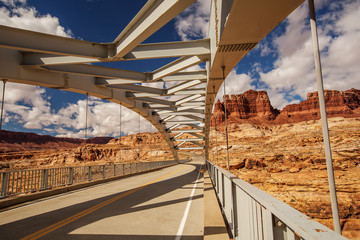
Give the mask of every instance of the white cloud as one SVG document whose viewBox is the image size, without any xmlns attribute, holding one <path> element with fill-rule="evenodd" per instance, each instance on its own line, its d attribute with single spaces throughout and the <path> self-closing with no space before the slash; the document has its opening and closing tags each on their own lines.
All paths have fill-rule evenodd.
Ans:
<svg viewBox="0 0 360 240">
<path fill-rule="evenodd" d="M 120 107 L 117 103 L 106 102 L 94 97 L 89 97 L 88 108 L 88 118 L 87 123 L 88 127 L 87 136 L 118 136 L 120 132 L 120 123 L 122 133 L 127 134 L 139 133 L 139 115 L 131 110 L 123 106 L 121 108 L 121 123 L 120 120 Z M 82 99 L 75 104 L 71 104 L 59 110 L 58 115 L 60 115 L 62 120 L 58 125 L 62 127 L 54 130 L 60 134 L 57 136 L 70 137 L 83 137 L 85 133 L 86 113 L 86 100 Z M 142 117 L 140 117 L 140 132 L 145 132 L 151 130 L 153 133 L 156 129 L 146 120 Z M 78 132 L 70 131 L 66 131 L 66 128 L 82 129 Z"/>
<path fill-rule="evenodd" d="M 23 125 L 21 126 L 28 129 L 41 129 L 46 130 L 53 129 L 52 132 L 61 137 L 70 137 L 83 138 L 85 133 L 86 117 L 86 99 L 80 99 L 75 103 L 69 104 L 57 111 L 52 108 L 48 97 L 44 88 L 28 85 L 8 82 L 6 85 L 4 111 L 4 122 L 16 122 Z M 94 97 L 89 97 L 88 106 L 88 136 L 118 136 L 120 132 L 120 107 L 118 104 L 104 101 Z M 121 116 L 122 132 L 125 134 L 139 133 L 139 115 L 126 107 L 122 107 Z M 157 130 L 147 121 L 140 116 L 140 132 L 145 132 L 150 130 L 153 132 Z M 2 92 L 2 84 L 0 90 Z"/>
<path fill-rule="evenodd" d="M 73 104 L 69 104 L 56 112 L 51 105 L 51 99 L 47 96 L 45 88 L 34 86 L 8 82 L 6 86 L 4 114 L 4 123 L 13 122 L 19 124 L 24 128 L 31 129 L 40 129 L 51 132 L 63 137 L 73 137 L 82 138 L 84 135 L 85 121 L 85 110 L 86 102 L 83 98 Z M 8 26 L 30 30 L 67 37 L 72 37 L 71 31 L 66 29 L 60 25 L 58 18 L 49 14 L 41 14 L 34 8 L 26 5 L 26 0 L 0 0 L 5 6 L 0 8 L 0 24 Z M 88 125 L 88 136 L 118 136 L 120 129 L 119 116 L 120 112 L 118 104 L 106 102 L 90 97 L 89 100 Z M 122 132 L 126 134 L 138 133 L 138 121 L 140 115 L 122 106 Z M 143 118 L 141 116 L 140 121 L 140 131 L 157 131 L 154 127 Z M 155 83 L 159 88 L 162 83 Z M 0 88 L 2 92 L 2 83 Z"/>
<path fill-rule="evenodd" d="M 0 0 L 0 2 L 1 2 L 7 6 L 15 7 L 18 4 L 22 5 L 26 4 L 26 0 Z"/>
<path fill-rule="evenodd" d="M 210 11 L 210 7 L 211 1 L 207 0 L 198 0 L 181 14 L 175 18 L 176 22 L 175 24 L 175 28 L 178 34 L 183 41 L 195 39 L 200 39 L 206 37 L 208 32 L 208 24 Z"/>
<path fill-rule="evenodd" d="M 306 98 L 308 92 L 316 91 L 316 84 L 313 55 L 313 49 L 309 24 L 308 9 L 307 3 L 304 3 L 287 18 L 287 23 L 285 32 L 279 36 L 274 38 L 273 42 L 276 47 L 278 57 L 274 63 L 274 69 L 268 72 L 260 72 L 260 80 L 265 83 L 268 87 L 269 96 L 274 107 L 281 108 L 293 101 L 296 95 Z M 356 20 L 360 18 L 360 1 L 339 1 L 330 5 L 323 1 L 317 1 L 317 7 L 327 7 L 330 9 L 326 13 L 318 16 L 319 45 L 321 49 L 322 65 L 324 80 L 324 84 L 326 89 L 346 90 L 352 88 L 360 88 L 360 72 L 358 68 L 360 60 L 360 27 Z"/>
<path fill-rule="evenodd" d="M 225 80 L 226 86 L 226 95 L 240 94 L 250 89 L 254 89 L 254 86 L 251 85 L 252 80 L 250 76 L 246 74 L 238 74 L 236 73 L 236 69 L 233 69 L 226 78 L 226 82 Z M 223 101 L 224 89 L 224 82 L 219 89 L 216 97 L 215 102 L 219 99 L 221 100 L 219 101 Z"/>
<path fill-rule="evenodd" d="M 2 1 L 9 7 L 0 7 L 0 25 L 14 27 L 29 30 L 45 33 L 52 34 L 65 37 L 71 37 L 72 35 L 71 31 L 66 29 L 60 25 L 58 18 L 49 14 L 41 15 L 35 8 L 28 6 L 24 5 L 27 1 L 19 1 L 10 0 L 6 1 Z M 17 2 L 23 3 L 20 5 L 16 5 Z"/>
</svg>

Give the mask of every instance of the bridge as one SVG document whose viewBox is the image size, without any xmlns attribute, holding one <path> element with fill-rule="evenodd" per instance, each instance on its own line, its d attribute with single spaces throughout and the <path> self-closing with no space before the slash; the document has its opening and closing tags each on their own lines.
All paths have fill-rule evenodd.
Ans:
<svg viewBox="0 0 360 240">
<path fill-rule="evenodd" d="M 309 219 L 300 213 L 209 162 L 200 160 L 184 164 L 179 161 L 179 153 L 190 150 L 204 150 L 204 159 L 209 159 L 209 142 L 210 118 L 215 98 L 226 77 L 241 59 L 261 41 L 264 37 L 304 1 L 302 0 L 283 1 L 249 0 L 211 0 L 208 38 L 190 41 L 141 44 L 146 39 L 196 1 L 194 0 L 149 0 L 121 33 L 111 43 L 99 43 L 67 38 L 8 27 L 0 25 L 0 80 L 66 90 L 95 96 L 124 106 L 139 114 L 151 123 L 162 135 L 178 164 L 167 163 L 155 170 L 146 168 L 141 175 L 133 175 L 107 183 L 48 198 L 1 212 L 1 236 L 7 239 L 36 239 L 40 238 L 55 239 L 200 239 L 221 235 L 225 232 L 236 239 L 326 239 L 342 237 L 329 229 Z M 101 66 L 95 64 L 123 61 L 132 61 L 159 58 L 177 58 L 162 67 L 151 72 L 139 72 Z M 218 217 L 204 217 L 217 208 L 207 208 L 208 198 L 204 198 L 210 188 L 216 193 L 227 227 L 208 226 L 207 220 Z M 327 152 L 330 186 L 332 192 L 335 226 L 336 231 L 340 233 L 337 214 L 336 192 L 334 192 L 331 155 Z M 319 63 L 313 2 L 310 0 L 311 23 L 315 38 L 315 61 L 319 70 L 318 76 L 320 91 L 322 87 L 321 70 Z M 11 173 L 2 173 L 2 196 L 6 196 Z M 328 150 L 326 116 L 322 112 L 325 146 Z M 155 88 L 153 84 L 172 81 L 175 85 L 169 88 Z M 47 189 L 49 172 L 44 170 L 40 181 Z M 206 68 L 199 71 L 187 71 L 188 68 L 199 64 L 205 64 Z M 66 176 L 72 180 L 73 170 L 69 169 Z M 321 105 L 324 99 L 319 93 Z M 204 175 L 201 169 L 207 169 Z M 183 138 L 187 134 L 191 138 Z M 87 177 L 91 176 L 90 169 Z M 211 185 L 204 188 L 204 184 Z"/>
</svg>

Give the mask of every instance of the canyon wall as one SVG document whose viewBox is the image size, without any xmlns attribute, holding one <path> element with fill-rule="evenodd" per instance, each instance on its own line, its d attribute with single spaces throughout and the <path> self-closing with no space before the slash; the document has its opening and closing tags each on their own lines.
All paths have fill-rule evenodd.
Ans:
<svg viewBox="0 0 360 240">
<path fill-rule="evenodd" d="M 229 123 L 244 123 L 249 122 L 254 124 L 263 125 L 274 124 L 278 125 L 286 123 L 295 123 L 303 121 L 320 119 L 319 104 L 317 92 L 309 93 L 306 100 L 301 102 L 298 104 L 293 104 L 286 106 L 283 110 L 274 109 L 269 99 L 266 91 L 259 91 L 249 90 L 244 93 L 230 96 L 226 95 L 226 104 Z M 325 99 L 328 117 L 335 117 L 339 116 L 346 117 L 356 117 L 360 116 L 360 90 L 355 89 L 351 89 L 346 91 L 328 90 L 325 91 Z M 215 105 L 215 109 L 211 119 L 211 126 L 222 125 L 225 121 L 225 106 L 224 108 L 225 97 L 223 102 L 218 101 Z"/>
<path fill-rule="evenodd" d="M 34 133 L 17 132 L 2 130 L 0 136 L 0 153 L 4 153 L 9 152 L 27 150 L 52 149 L 64 149 L 75 148 L 79 146 L 84 145 L 84 140 L 75 138 L 63 138 L 55 137 L 48 135 L 41 135 Z M 98 144 L 105 144 L 112 140 L 112 137 L 96 137 L 87 139 L 87 143 Z"/>
</svg>

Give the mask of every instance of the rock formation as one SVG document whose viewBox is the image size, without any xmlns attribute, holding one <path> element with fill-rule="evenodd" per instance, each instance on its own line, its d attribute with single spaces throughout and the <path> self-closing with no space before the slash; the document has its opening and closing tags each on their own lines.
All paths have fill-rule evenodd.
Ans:
<svg viewBox="0 0 360 240">
<path fill-rule="evenodd" d="M 2 130 L 0 136 L 0 153 L 17 151 L 26 150 L 53 149 L 58 149 L 75 148 L 79 146 L 84 144 L 84 140 L 75 138 L 63 138 L 55 137 L 48 135 L 41 135 L 34 133 L 17 132 Z M 114 138 L 110 137 L 95 137 L 87 139 L 87 143 L 98 144 L 105 144 Z"/>
<path fill-rule="evenodd" d="M 335 117 L 339 116 L 348 117 L 352 117 L 359 116 L 360 111 L 360 90 L 351 89 L 346 91 L 326 90 L 324 93 L 328 117 Z M 309 120 L 315 120 L 320 119 L 319 105 L 318 96 L 317 92 L 313 92 L 308 94 L 306 100 L 298 104 L 292 104 L 285 107 L 280 113 L 275 122 L 278 124 L 299 122 Z"/>
<path fill-rule="evenodd" d="M 240 121 L 240 119 L 250 119 L 261 122 L 263 121 L 267 122 L 275 119 L 279 112 L 278 110 L 273 108 L 271 104 L 266 91 L 259 91 L 249 90 L 242 94 L 236 95 L 226 96 L 227 107 L 227 111 L 229 122 L 233 122 L 235 123 Z M 218 101 L 215 105 L 215 109 L 214 114 L 211 119 L 211 126 L 215 126 L 215 120 L 217 125 L 219 125 L 225 121 L 225 110 L 224 103 L 221 103 L 218 99 Z"/>
<path fill-rule="evenodd" d="M 333 229 L 331 208 L 324 150 L 320 120 L 311 120 L 297 123 L 278 125 L 259 126 L 248 123 L 244 124 L 230 123 L 228 127 L 229 131 L 229 142 L 230 170 L 233 174 L 263 190 L 310 217 Z M 352 239 L 360 239 L 360 117 L 350 118 L 334 117 L 329 119 L 330 133 L 334 171 L 337 191 L 342 229 L 345 237 Z M 210 149 L 209 157 L 211 161 L 226 169 L 227 165 L 226 138 L 224 132 L 211 128 L 210 137 Z"/>
<path fill-rule="evenodd" d="M 244 123 L 244 119 L 248 122 L 262 125 L 275 124 L 294 123 L 303 121 L 320 119 L 319 104 L 317 92 L 309 93 L 306 100 L 299 103 L 300 104 L 290 104 L 280 111 L 273 108 L 266 92 L 264 91 L 259 91 L 249 90 L 244 93 L 230 96 L 226 95 L 227 111 L 229 123 Z M 346 91 L 326 90 L 325 93 L 325 98 L 328 117 L 334 117 L 338 116 L 349 117 L 355 117 L 360 116 L 360 90 L 355 89 L 351 89 Z M 223 124 L 225 120 L 225 111 L 224 102 L 218 101 L 215 105 L 215 110 L 211 120 L 211 126 L 218 126 Z"/>
</svg>

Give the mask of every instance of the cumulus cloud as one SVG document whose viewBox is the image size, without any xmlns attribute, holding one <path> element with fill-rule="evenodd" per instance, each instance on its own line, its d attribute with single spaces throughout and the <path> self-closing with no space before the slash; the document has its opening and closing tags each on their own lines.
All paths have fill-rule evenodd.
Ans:
<svg viewBox="0 0 360 240">
<path fill-rule="evenodd" d="M 253 80 L 248 74 L 241 73 L 243 74 L 238 74 L 236 73 L 236 69 L 233 69 L 226 78 L 225 85 L 226 83 L 226 93 L 227 95 L 238 94 L 245 92 L 245 91 L 250 89 L 254 89 L 255 87 L 251 85 L 251 84 Z M 215 102 L 216 102 L 219 98 L 221 102 L 223 100 L 224 86 L 224 82 L 219 89 L 216 97 Z"/>
<path fill-rule="evenodd" d="M 19 4 L 19 5 L 23 5 L 26 4 L 26 0 L 0 0 L 0 3 L 1 1 L 4 5 L 14 7 Z"/>
<path fill-rule="evenodd" d="M 175 18 L 175 28 L 178 34 L 183 41 L 185 41 L 197 39 L 201 39 L 207 36 L 208 32 L 208 24 L 209 20 L 210 8 L 211 1 L 207 0 L 198 0 L 181 14 Z"/>
<path fill-rule="evenodd" d="M 89 97 L 88 106 L 88 115 L 87 124 L 88 128 L 87 133 L 88 136 L 120 136 L 120 126 L 122 134 L 132 134 L 140 132 L 154 132 L 156 130 L 149 122 L 139 115 L 123 106 L 120 107 L 118 104 L 104 101 L 94 97 Z M 85 133 L 86 119 L 86 100 L 83 99 L 74 104 L 70 104 L 58 111 L 58 115 L 60 115 L 62 120 L 61 123 L 58 123 L 59 129 L 56 129 L 58 136 L 71 137 L 83 137 Z M 70 129 L 81 129 L 77 132 L 73 131 Z"/>
<path fill-rule="evenodd" d="M 22 125 L 23 128 L 30 129 L 41 129 L 49 132 L 61 137 L 70 137 L 83 138 L 85 134 L 86 118 L 86 99 L 81 99 L 74 103 L 68 104 L 56 111 L 51 105 L 49 97 L 46 93 L 45 89 L 40 87 L 22 84 L 18 84 L 9 82 L 6 86 L 4 113 L 4 123 L 16 122 Z M 121 123 L 120 120 L 120 107 L 118 104 L 109 102 L 93 97 L 89 97 L 88 103 L 87 136 L 91 137 L 96 136 L 120 136 L 120 123 L 121 125 L 122 134 L 130 134 L 148 131 L 153 132 L 157 130 L 146 120 L 141 116 L 139 126 L 139 115 L 123 106 L 121 108 Z M 0 90 L 2 92 L 2 84 Z"/>
<path fill-rule="evenodd" d="M 49 14 L 41 14 L 33 7 L 27 6 L 25 0 L 1 0 L 6 5 L 0 8 L 0 25 L 2 25 L 24 29 L 29 30 L 51 34 L 66 37 L 71 37 L 73 33 L 69 29 L 67 30 L 60 25 L 58 18 Z"/>
<path fill-rule="evenodd" d="M 6 86 L 4 116 L 4 123 L 12 123 L 20 126 L 26 129 L 40 129 L 48 132 L 53 135 L 64 137 L 72 137 L 83 138 L 85 133 L 86 105 L 85 99 L 81 99 L 74 103 L 68 104 L 63 108 L 56 110 L 51 106 L 51 100 L 46 92 L 46 88 L 22 84 L 7 82 Z M 73 37 L 72 31 L 61 26 L 58 18 L 49 14 L 40 14 L 34 7 L 28 6 L 26 0 L 0 0 L 3 5 L 0 9 L 0 24 L 13 27 L 67 37 Z M 120 108 L 118 104 L 106 102 L 99 99 L 90 97 L 88 111 L 88 136 L 118 136 L 120 133 Z M 122 134 L 130 134 L 139 132 L 139 115 L 126 107 L 122 107 Z M 147 131 L 157 131 L 149 122 L 147 122 L 144 118 L 140 117 L 140 132 Z M 0 89 L 2 93 L 2 83 Z M 161 87 L 159 83 L 156 87 Z"/>
<path fill-rule="evenodd" d="M 268 88 L 270 99 L 275 107 L 280 108 L 294 101 L 299 96 L 304 99 L 308 92 L 316 91 L 316 84 L 313 54 L 313 49 L 309 24 L 308 8 L 307 3 L 304 3 L 289 16 L 286 21 L 286 29 L 284 33 L 273 38 L 273 45 L 278 54 L 278 58 L 275 60 L 273 69 L 267 72 L 260 72 L 260 79 Z M 326 1 L 317 1 L 317 9 L 327 7 L 327 11 L 317 16 L 318 20 L 319 42 L 321 50 L 322 64 L 325 88 L 330 89 L 345 90 L 353 87 L 360 88 L 360 73 L 358 69 L 358 65 L 360 61 L 360 27 L 357 20 L 360 16 L 360 1 L 340 1 L 326 4 Z"/>
</svg>

